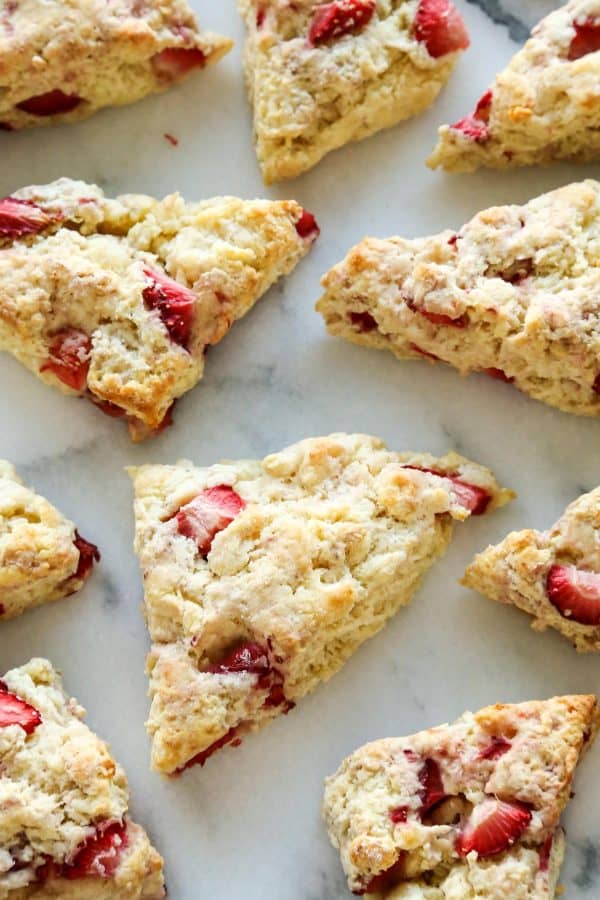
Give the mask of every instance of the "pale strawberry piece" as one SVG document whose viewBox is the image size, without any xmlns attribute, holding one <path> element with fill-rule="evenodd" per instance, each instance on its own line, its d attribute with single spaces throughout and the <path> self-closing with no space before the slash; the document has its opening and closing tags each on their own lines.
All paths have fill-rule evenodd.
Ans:
<svg viewBox="0 0 600 900">
<path fill-rule="evenodd" d="M 144 268 L 144 274 L 151 280 L 151 284 L 143 290 L 142 294 L 147 308 L 157 311 L 172 340 L 176 343 L 187 349 L 191 338 L 196 302 L 196 296 L 193 291 L 168 276 L 163 272 Z"/>
<path fill-rule="evenodd" d="M 57 89 L 27 99 L 21 102 L 16 104 L 17 108 L 30 114 L 42 117 L 56 115 L 69 112 L 76 108 L 82 102 L 82 98 L 74 94 L 69 95 Z"/>
<path fill-rule="evenodd" d="M 495 379 L 502 381 L 506 383 L 511 383 L 515 380 L 511 377 L 506 375 L 506 373 L 501 369 L 493 367 L 482 369 L 482 372 Z"/>
<path fill-rule="evenodd" d="M 486 141 L 489 136 L 488 124 L 493 96 L 491 89 L 481 97 L 476 106 L 474 113 L 458 121 L 450 126 L 454 130 L 461 131 L 465 136 L 478 143 L 482 143 Z"/>
<path fill-rule="evenodd" d="M 376 9 L 376 0 L 335 0 L 318 7 L 315 13 L 309 30 L 308 39 L 309 43 L 316 46 L 331 40 L 339 38 L 363 28 L 369 23 Z"/>
<path fill-rule="evenodd" d="M 210 551 L 214 537 L 221 531 L 226 528 L 245 507 L 245 502 L 229 485 L 220 485 L 206 489 L 191 501 L 180 508 L 175 517 L 179 533 L 195 542 L 201 555 L 207 556 Z"/>
<path fill-rule="evenodd" d="M 546 840 L 539 853 L 539 865 L 540 871 L 548 871 L 550 858 L 554 839 L 554 835 L 552 833 Z"/>
<path fill-rule="evenodd" d="M 13 725 L 19 725 L 27 734 L 31 734 L 42 722 L 42 718 L 37 709 L 19 698 L 14 694 L 10 692 L 4 682 L 0 682 L 0 727 L 7 727 Z"/>
<path fill-rule="evenodd" d="M 238 646 L 227 654 L 222 660 L 209 666 L 206 671 L 213 673 L 249 673 L 263 676 L 268 675 L 272 671 L 269 659 L 269 650 L 257 642 L 248 641 Z"/>
<path fill-rule="evenodd" d="M 512 745 L 509 741 L 502 737 L 494 736 L 488 746 L 481 750 L 478 756 L 479 759 L 483 759 L 494 760 L 499 758 L 506 753 L 510 749 Z"/>
<path fill-rule="evenodd" d="M 114 876 L 118 868 L 123 851 L 127 848 L 129 842 L 126 825 L 121 822 L 114 822 L 103 828 L 98 826 L 96 834 L 82 845 L 73 859 L 62 867 L 62 876 L 71 880 L 87 877 L 110 878 Z"/>
<path fill-rule="evenodd" d="M 182 77 L 195 68 L 203 68 L 206 63 L 206 56 L 199 48 L 167 48 L 153 57 L 152 64 L 155 71 L 160 77 L 171 80 L 176 80 Z"/>
<path fill-rule="evenodd" d="M 562 616 L 584 625 L 600 626 L 600 573 L 578 569 L 573 566 L 553 565 L 549 572 L 547 582 L 547 591 L 549 600 Z"/>
<path fill-rule="evenodd" d="M 456 848 L 459 855 L 464 857 L 474 851 L 481 858 L 492 856 L 505 851 L 515 843 L 527 828 L 532 818 L 531 811 L 521 802 L 507 802 L 493 798 L 488 798 L 475 807 L 457 839 Z"/>
<path fill-rule="evenodd" d="M 444 314 L 432 312 L 416 306 L 413 299 L 409 298 L 405 301 L 409 309 L 425 318 L 432 323 L 438 325 L 445 325 L 460 328 L 466 327 L 468 321 L 466 315 L 464 315 L 454 318 Z"/>
<path fill-rule="evenodd" d="M 376 320 L 369 312 L 365 311 L 363 312 L 350 312 L 348 315 L 349 320 L 356 328 L 359 332 L 369 332 L 377 329 L 378 327 Z"/>
<path fill-rule="evenodd" d="M 421 0 L 415 18 L 414 35 L 418 42 L 424 43 L 430 56 L 436 58 L 468 48 L 471 43 L 463 20 L 458 10 L 449 0 Z"/>
<path fill-rule="evenodd" d="M 72 328 L 68 328 L 54 335 L 49 351 L 48 359 L 40 368 L 40 372 L 51 371 L 62 382 L 74 390 L 81 391 L 85 390 L 90 363 L 90 356 L 92 345 L 91 338 L 85 332 Z"/>
<path fill-rule="evenodd" d="M 87 541 L 76 531 L 74 543 L 78 550 L 80 555 L 77 569 L 73 577 L 78 580 L 86 580 L 92 572 L 94 562 L 99 562 L 101 557 L 97 546 Z"/>
<path fill-rule="evenodd" d="M 17 238 L 27 235 L 40 233 L 53 222 L 56 218 L 47 213 L 38 205 L 32 201 L 19 199 L 9 196 L 0 200 L 0 237 Z"/>
<path fill-rule="evenodd" d="M 407 465 L 405 468 L 426 472 L 451 481 L 453 486 L 453 491 L 458 502 L 468 510 L 473 515 L 480 515 L 484 513 L 489 503 L 491 498 L 488 492 L 482 488 L 464 481 L 455 475 L 450 475 L 435 470 L 412 465 Z"/>
<path fill-rule="evenodd" d="M 575 35 L 571 41 L 568 53 L 568 59 L 572 61 L 576 60 L 590 53 L 600 50 L 600 18 L 589 17 L 579 24 L 576 20 L 573 24 Z"/>
<path fill-rule="evenodd" d="M 296 230 L 300 237 L 304 239 L 316 240 L 320 233 L 320 229 L 314 215 L 306 210 L 303 210 L 301 215 L 295 225 Z"/>
</svg>

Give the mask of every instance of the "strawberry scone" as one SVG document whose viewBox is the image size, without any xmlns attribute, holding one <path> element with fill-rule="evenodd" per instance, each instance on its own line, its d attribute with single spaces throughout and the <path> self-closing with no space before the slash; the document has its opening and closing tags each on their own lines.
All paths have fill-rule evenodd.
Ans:
<svg viewBox="0 0 600 900">
<path fill-rule="evenodd" d="M 68 596 L 80 590 L 91 573 L 95 562 L 100 558 L 98 549 L 79 535 L 74 525 L 44 498 L 24 486 L 10 463 L 0 459 L 0 620 L 12 618 L 33 607 Z"/>
<path fill-rule="evenodd" d="M 193 12 L 185 0 L 60 0 L 7 0 L 0 4 L 0 128 L 10 131 L 24 127 L 74 121 L 88 117 L 102 107 L 129 104 L 155 92 L 164 91 L 188 74 L 218 60 L 232 47 L 232 40 L 219 35 L 201 32 Z"/>
<path fill-rule="evenodd" d="M 382 739 L 366 745 L 348 757 L 326 782 L 323 812 L 332 843 L 339 851 L 350 889 L 356 894 L 391 900 L 544 900 L 553 899 L 564 852 L 564 835 L 558 821 L 569 800 L 574 771 L 583 752 L 590 746 L 600 723 L 595 696 L 575 695 L 508 705 L 489 706 L 474 714 L 467 712 L 454 723 L 426 730 L 408 737 Z"/>
<path fill-rule="evenodd" d="M 97 186 L 62 178 L 50 185 L 27 187 L 0 201 L 0 349 L 9 351 L 43 380 L 67 393 L 88 398 L 109 416 L 127 418 L 132 438 L 138 441 L 169 424 L 174 401 L 198 382 L 203 375 L 205 354 L 279 277 L 290 272 L 309 249 L 319 230 L 313 217 L 293 201 L 241 200 L 226 196 L 187 205 L 177 193 L 159 201 L 145 195 L 126 195 L 109 200 Z"/>
<path fill-rule="evenodd" d="M 0 683 L 0 794 L 0 899 L 5 900 L 50 900 L 159 900 L 165 896 L 161 857 L 151 845 L 144 829 L 130 820 L 128 813 L 129 792 L 125 773 L 110 755 L 109 748 L 82 721 L 86 711 L 64 692 L 60 676 L 46 659 L 35 659 L 6 673 Z"/>
<path fill-rule="evenodd" d="M 389 617 L 410 600 L 425 572 L 450 542 L 454 522 L 489 511 L 513 498 L 512 492 L 499 488 L 490 471 L 453 453 L 438 459 L 430 455 L 389 452 L 380 440 L 366 435 L 333 434 L 327 437 L 310 438 L 259 461 L 224 462 L 207 468 L 147 465 L 130 471 L 135 482 L 136 547 L 144 577 L 145 611 L 153 644 L 148 663 L 152 705 L 147 729 L 153 738 L 152 761 L 154 769 L 170 774 L 204 761 L 222 746 L 239 744 L 241 737 L 291 709 L 299 699 L 334 674 L 365 640 L 381 629 Z"/>
<path fill-rule="evenodd" d="M 290 3 L 285 0 L 237 0 L 248 30 L 245 58 L 247 88 L 254 108 L 254 129 L 257 154 L 266 184 L 296 176 L 315 165 L 327 153 L 349 142 L 359 140 L 418 113 L 430 106 L 449 78 L 461 51 L 469 47 L 469 38 L 461 16 L 450 0 L 335 0 L 325 3 L 308 0 Z"/>
<path fill-rule="evenodd" d="M 533 616 L 532 627 L 539 632 L 551 627 L 559 631 L 581 652 L 600 652 L 600 487 L 580 497 L 568 506 L 562 516 L 550 530 L 542 532 L 531 529 L 511 533 L 498 545 L 490 546 L 476 557 L 467 569 L 462 583 L 495 601 L 513 605 Z"/>
<path fill-rule="evenodd" d="M 427 164 L 433 168 L 440 166 L 451 172 L 469 172 L 482 166 L 500 168 L 546 164 L 562 159 L 579 162 L 600 160 L 600 0 L 574 0 L 544 18 L 533 30 L 530 39 L 497 77 L 493 86 L 481 96 L 473 113 L 450 125 L 443 125 L 439 131 L 439 141 Z"/>
<path fill-rule="evenodd" d="M 598 265 L 598 243 L 600 236 L 600 183 L 589 179 L 540 196 L 521 206 L 493 207 L 478 214 L 457 232 L 446 231 L 434 236 L 412 240 L 395 237 L 385 240 L 366 238 L 321 280 L 326 291 L 317 304 L 329 331 L 356 343 L 393 352 L 398 357 L 449 363 L 463 375 L 478 371 L 511 384 L 533 398 L 567 412 L 591 416 L 600 416 L 600 269 Z"/>
</svg>

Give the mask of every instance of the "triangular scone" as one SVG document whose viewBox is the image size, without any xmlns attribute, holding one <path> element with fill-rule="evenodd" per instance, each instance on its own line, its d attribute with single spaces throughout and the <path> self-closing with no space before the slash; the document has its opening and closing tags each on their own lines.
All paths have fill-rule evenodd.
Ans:
<svg viewBox="0 0 600 900">
<path fill-rule="evenodd" d="M 0 459 L 0 620 L 14 617 L 33 607 L 68 596 L 80 590 L 91 573 L 95 561 L 100 559 L 97 548 L 79 536 L 74 525 L 45 499 L 23 485 L 11 464 Z"/>
<path fill-rule="evenodd" d="M 444 125 L 439 130 L 439 141 L 427 163 L 432 169 L 440 166 L 451 172 L 472 171 L 482 166 L 500 168 L 546 164 L 562 159 L 578 162 L 600 160 L 600 0 L 574 0 L 549 15 L 535 27 L 529 40 L 497 77 L 493 86 L 479 100 L 474 112 L 450 126 Z"/>
<path fill-rule="evenodd" d="M 0 896 L 9 900 L 50 900 L 159 900 L 165 896 L 161 857 L 151 845 L 145 830 L 128 818 L 129 793 L 126 775 L 112 757 L 108 747 L 82 721 L 86 711 L 65 694 L 59 673 L 45 659 L 34 659 L 22 667 L 9 670 L 0 682 L 0 881 Z"/>
<path fill-rule="evenodd" d="M 285 0 L 237 0 L 248 29 L 245 57 L 246 78 L 250 99 L 254 107 L 254 129 L 257 154 L 266 184 L 296 176 L 315 165 L 327 153 L 349 142 L 363 138 L 418 113 L 431 105 L 451 74 L 460 52 L 470 44 L 465 26 L 456 8 L 447 0 L 402 0 L 392 3 L 373 0 L 335 0 L 326 4 L 311 0 L 290 3 Z"/>
<path fill-rule="evenodd" d="M 453 522 L 506 503 L 513 493 L 500 489 L 488 470 L 452 453 L 440 459 L 428 455 L 390 452 L 376 437 L 338 434 L 308 439 L 258 461 L 226 462 L 206 468 L 148 465 L 131 471 L 135 481 L 136 547 L 144 577 L 145 609 L 153 644 L 149 659 L 152 705 L 148 727 L 153 738 L 152 767 L 170 774 L 194 762 L 203 763 L 213 752 L 290 709 L 300 698 L 336 672 L 361 643 L 381 629 L 395 610 L 409 602 L 424 572 L 444 551 L 451 537 Z"/>
<path fill-rule="evenodd" d="M 362 345 L 391 350 L 397 357 L 449 363 L 463 375 L 479 371 L 512 384 L 527 395 L 567 412 L 592 416 L 600 416 L 600 273 L 597 247 L 600 224 L 600 184 L 589 179 L 537 197 L 523 206 L 494 207 L 480 213 L 456 233 L 449 230 L 430 237 L 412 240 L 395 237 L 385 240 L 366 238 L 321 280 L 326 291 L 317 304 L 330 332 Z"/>
<path fill-rule="evenodd" d="M 553 898 L 564 851 L 564 838 L 558 821 L 568 802 L 574 772 L 581 755 L 590 744 L 600 724 L 595 696 L 575 695 L 509 705 L 489 706 L 474 714 L 467 712 L 452 724 L 433 728 L 407 737 L 382 739 L 366 745 L 348 757 L 326 782 L 323 811 L 332 843 L 338 848 L 351 891 L 357 894 L 371 894 L 387 900 L 544 900 Z"/>
<path fill-rule="evenodd" d="M 191 72 L 216 61 L 232 47 L 232 40 L 219 35 L 201 32 L 195 17 L 186 0 L 70 0 L 63 2 L 40 0 L 19 0 L 2 4 L 0 19 L 0 127 L 9 130 L 86 118 L 102 107 L 128 104 L 154 92 L 165 90 Z"/>
<path fill-rule="evenodd" d="M 202 378 L 206 348 L 218 342 L 280 276 L 289 273 L 308 250 L 319 231 L 313 217 L 293 201 L 241 200 L 229 196 L 188 204 L 176 193 L 160 201 L 141 195 L 128 195 L 108 200 L 97 186 L 62 178 L 50 185 L 27 187 L 0 201 L 0 349 L 9 351 L 46 382 L 70 393 L 87 397 L 110 416 L 128 416 L 132 437 L 139 440 L 168 423 L 173 402 Z"/>
<path fill-rule="evenodd" d="M 555 525 L 548 531 L 542 532 L 530 529 L 511 533 L 500 543 L 478 554 L 467 569 L 462 583 L 496 601 L 514 605 L 533 616 L 532 628 L 542 631 L 549 627 L 555 628 L 583 652 L 600 652 L 600 486 L 570 504 Z"/>
</svg>

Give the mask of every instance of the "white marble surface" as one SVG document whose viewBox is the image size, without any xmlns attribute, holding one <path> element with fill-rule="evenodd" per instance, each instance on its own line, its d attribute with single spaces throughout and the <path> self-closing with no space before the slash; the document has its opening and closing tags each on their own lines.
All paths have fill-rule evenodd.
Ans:
<svg viewBox="0 0 600 900">
<path fill-rule="evenodd" d="M 600 483 L 599 423 L 562 414 L 526 399 L 508 386 L 481 376 L 462 381 L 452 371 L 357 348 L 328 337 L 312 306 L 319 293 L 319 276 L 364 234 L 414 236 L 461 223 L 480 208 L 496 202 L 516 202 L 594 172 L 593 166 L 453 177 L 430 173 L 422 163 L 433 143 L 437 124 L 463 115 L 516 48 L 503 24 L 494 24 L 478 6 L 460 3 L 474 40 L 441 100 L 422 117 L 335 154 L 299 181 L 269 190 L 262 187 L 255 161 L 240 67 L 242 32 L 232 0 L 195 2 L 203 24 L 236 37 L 237 50 L 220 64 L 171 93 L 128 108 L 103 113 L 81 125 L 0 136 L 0 194 L 65 174 L 99 182 L 108 192 L 141 191 L 161 195 L 177 188 L 190 199 L 221 193 L 296 198 L 317 214 L 323 234 L 311 257 L 255 308 L 209 356 L 205 381 L 179 403 L 175 426 L 153 443 L 134 448 L 120 423 L 98 414 L 91 405 L 54 394 L 7 356 L 0 357 L 0 455 L 14 460 L 26 478 L 76 520 L 82 533 L 102 548 L 102 564 L 82 594 L 0 627 L 0 669 L 20 664 L 35 653 L 49 656 L 64 672 L 67 686 L 88 708 L 90 725 L 109 741 L 130 775 L 134 813 L 148 828 L 165 858 L 170 900 L 341 900 L 349 895 L 319 818 L 322 779 L 350 751 L 371 738 L 412 732 L 497 700 L 511 701 L 600 688 L 598 659 L 578 656 L 558 635 L 531 633 L 525 615 L 483 600 L 456 583 L 473 553 L 513 528 L 549 525 L 570 499 Z M 148 643 L 140 611 L 142 586 L 131 547 L 133 528 L 126 464 L 190 457 L 205 465 L 223 456 L 261 455 L 300 438 L 336 430 L 364 430 L 384 437 L 392 447 L 444 452 L 450 446 L 492 467 L 520 496 L 508 509 L 460 527 L 446 557 L 432 569 L 412 606 L 358 652 L 341 673 L 286 718 L 179 779 L 167 782 L 148 771 L 149 752 L 143 724 L 147 709 L 144 657 Z M 563 874 L 569 900 L 600 897 L 599 749 L 598 745 L 580 769 L 574 800 L 565 818 L 570 846 Z M 494 18 L 504 17 L 495 0 L 487 0 Z M 176 149 L 164 139 L 164 131 L 181 139 Z M 526 15 L 530 21 L 541 7 L 538 0 Z"/>
</svg>

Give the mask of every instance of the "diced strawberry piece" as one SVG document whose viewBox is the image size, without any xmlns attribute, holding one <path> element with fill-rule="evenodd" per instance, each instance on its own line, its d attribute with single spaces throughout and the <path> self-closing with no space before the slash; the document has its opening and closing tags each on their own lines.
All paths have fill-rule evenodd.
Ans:
<svg viewBox="0 0 600 900">
<path fill-rule="evenodd" d="M 408 807 L 402 806 L 390 810 L 388 814 L 390 821 L 394 824 L 406 823 L 408 815 Z"/>
<path fill-rule="evenodd" d="M 93 837 L 88 840 L 81 846 L 72 860 L 63 866 L 62 876 L 72 880 L 85 877 L 110 878 L 114 876 L 119 866 L 121 857 L 129 842 L 128 834 L 126 825 L 121 822 L 114 822 L 104 828 L 99 827 Z"/>
<path fill-rule="evenodd" d="M 237 736 L 237 728 L 231 728 L 228 732 L 204 750 L 200 752 L 193 757 L 183 766 L 177 772 L 179 773 L 196 765 L 204 766 L 207 760 L 216 752 L 228 744 L 234 747 L 240 746 L 242 742 Z"/>
<path fill-rule="evenodd" d="M 26 734 L 31 734 L 42 722 L 42 718 L 38 710 L 18 697 L 9 690 L 4 682 L 0 682 L 0 727 L 7 727 L 13 725 L 18 725 L 24 730 Z"/>
<path fill-rule="evenodd" d="M 215 535 L 225 529 L 246 506 L 245 502 L 229 485 L 219 485 L 214 487 L 206 489 L 188 503 L 181 507 L 175 516 L 179 533 L 195 542 L 201 555 L 207 556 L 210 551 Z"/>
<path fill-rule="evenodd" d="M 427 758 L 419 775 L 419 780 L 423 787 L 421 794 L 421 799 L 422 803 L 420 813 L 423 816 L 438 803 L 445 798 L 446 794 L 444 790 L 441 773 L 438 765 L 434 759 Z"/>
<path fill-rule="evenodd" d="M 475 807 L 457 839 L 456 850 L 463 858 L 473 851 L 481 858 L 492 856 L 505 851 L 515 843 L 527 828 L 532 818 L 531 811 L 521 802 L 507 802 L 494 798 L 488 798 Z"/>
<path fill-rule="evenodd" d="M 480 99 L 473 114 L 467 116 L 450 126 L 454 130 L 460 131 L 467 137 L 476 142 L 481 143 L 485 142 L 489 136 L 488 124 L 493 97 L 492 91 L 488 90 Z"/>
<path fill-rule="evenodd" d="M 74 543 L 80 554 L 77 570 L 72 578 L 78 580 L 86 580 L 89 576 L 93 568 L 94 562 L 99 562 L 101 557 L 98 548 L 93 544 L 82 538 L 76 530 Z"/>
<path fill-rule="evenodd" d="M 458 10 L 449 0 L 421 0 L 416 14 L 414 26 L 414 35 L 417 41 L 424 43 L 430 56 L 434 58 L 438 58 L 447 54 L 468 48 L 471 43 L 463 20 Z"/>
<path fill-rule="evenodd" d="M 406 300 L 407 307 L 412 311 L 424 317 L 429 321 L 437 325 L 446 325 L 459 328 L 465 327 L 469 321 L 465 314 L 455 318 L 443 314 L 432 312 L 416 306 L 413 300 L 410 298 Z"/>
<path fill-rule="evenodd" d="M 339 38 L 363 28 L 369 23 L 376 9 L 376 0 L 334 0 L 318 7 L 313 17 L 310 27 L 308 37 L 309 43 L 316 46 L 331 40 Z"/>
<path fill-rule="evenodd" d="M 405 852 L 401 852 L 397 861 L 388 869 L 372 878 L 364 887 L 353 891 L 354 895 L 361 895 L 374 893 L 385 892 L 397 885 L 405 876 Z"/>
<path fill-rule="evenodd" d="M 314 216 L 314 215 L 306 210 L 303 210 L 301 216 L 295 224 L 296 231 L 301 238 L 313 241 L 320 235 L 320 229 Z"/>
<path fill-rule="evenodd" d="M 266 16 L 266 11 L 264 7 L 260 6 L 257 10 L 256 17 L 256 25 L 258 29 L 262 28 L 264 24 Z"/>
<path fill-rule="evenodd" d="M 206 56 L 199 48 L 166 48 L 152 58 L 152 65 L 155 72 L 159 77 L 174 81 L 184 76 L 191 70 L 204 67 L 206 63 Z"/>
<path fill-rule="evenodd" d="M 486 374 L 495 379 L 508 383 L 511 383 L 515 380 L 511 377 L 506 375 L 506 373 L 501 369 L 492 367 L 481 370 Z"/>
<path fill-rule="evenodd" d="M 502 737 L 493 736 L 489 745 L 481 750 L 478 755 L 478 759 L 483 760 L 493 760 L 498 758 L 505 754 L 511 748 L 512 744 L 504 738 Z"/>
<path fill-rule="evenodd" d="M 4 615 L 6 612 L 6 608 L 4 604 L 2 603 L 0 603 L 0 616 Z"/>
<path fill-rule="evenodd" d="M 285 715 L 294 708 L 296 704 L 292 701 L 288 700 L 284 692 L 283 682 L 277 682 L 271 686 L 269 693 L 263 705 L 265 707 L 282 707 L 280 712 Z M 273 669 L 274 677 L 281 677 L 279 673 Z"/>
<path fill-rule="evenodd" d="M 91 338 L 85 332 L 72 328 L 67 328 L 55 335 L 49 349 L 49 356 L 40 369 L 41 372 L 50 371 L 61 381 L 69 387 L 76 391 L 83 391 L 85 387 L 90 364 L 90 356 L 92 345 Z"/>
<path fill-rule="evenodd" d="M 459 234 L 453 234 L 449 239 L 447 243 L 451 246 L 455 248 L 457 247 L 457 243 L 459 238 Z"/>
<path fill-rule="evenodd" d="M 600 50 L 600 18 L 591 17 L 587 17 L 582 23 L 573 22 L 575 34 L 570 43 L 568 54 L 568 59 L 572 61 L 576 60 L 590 53 Z"/>
<path fill-rule="evenodd" d="M 596 377 L 593 384 L 592 388 L 594 392 L 600 394 L 600 372 Z"/>
<path fill-rule="evenodd" d="M 127 414 L 125 409 L 109 401 L 102 400 L 91 393 L 89 397 L 96 407 L 106 415 L 115 418 L 121 418 Z"/>
<path fill-rule="evenodd" d="M 248 641 L 241 644 L 232 650 L 220 661 L 209 666 L 206 671 L 210 673 L 248 673 L 264 676 L 271 672 L 268 649 L 257 642 Z"/>
<path fill-rule="evenodd" d="M 543 872 L 548 871 L 549 867 L 549 863 L 553 842 L 554 836 L 552 833 L 546 840 L 540 850 L 539 855 L 539 869 Z"/>
<path fill-rule="evenodd" d="M 415 344 L 411 342 L 409 345 L 411 349 L 421 355 L 431 359 L 438 362 L 440 358 L 434 354 L 427 351 Z"/>
<path fill-rule="evenodd" d="M 600 626 L 600 573 L 578 569 L 573 566 L 554 565 L 550 569 L 547 580 L 547 591 L 549 600 L 562 616 L 584 625 Z"/>
<path fill-rule="evenodd" d="M 378 328 L 377 322 L 373 316 L 368 312 L 364 311 L 362 312 L 349 312 L 348 317 L 352 325 L 360 332 L 364 333 L 372 331 Z"/>
<path fill-rule="evenodd" d="M 157 310 L 162 321 L 167 329 L 172 340 L 176 343 L 187 349 L 190 341 L 193 324 L 196 301 L 196 296 L 192 290 L 167 276 L 165 273 L 145 268 L 143 273 L 151 280 L 151 284 L 143 290 L 142 294 L 147 308 L 151 310 Z"/>
<path fill-rule="evenodd" d="M 484 513 L 491 499 L 491 495 L 484 489 L 478 486 L 464 481 L 454 475 L 449 475 L 435 470 L 413 465 L 408 465 L 404 467 L 430 473 L 451 481 L 453 486 L 453 491 L 458 502 L 468 510 L 473 515 L 480 515 Z"/>
<path fill-rule="evenodd" d="M 8 196 L 0 200 L 0 238 L 18 238 L 26 235 L 39 233 L 57 219 L 49 214 L 33 201 L 19 199 Z"/>
<path fill-rule="evenodd" d="M 66 113 L 74 109 L 82 102 L 82 98 L 74 94 L 66 94 L 60 90 L 56 89 L 27 99 L 21 102 L 16 104 L 17 108 L 30 114 L 42 117 L 46 117 Z"/>
</svg>

